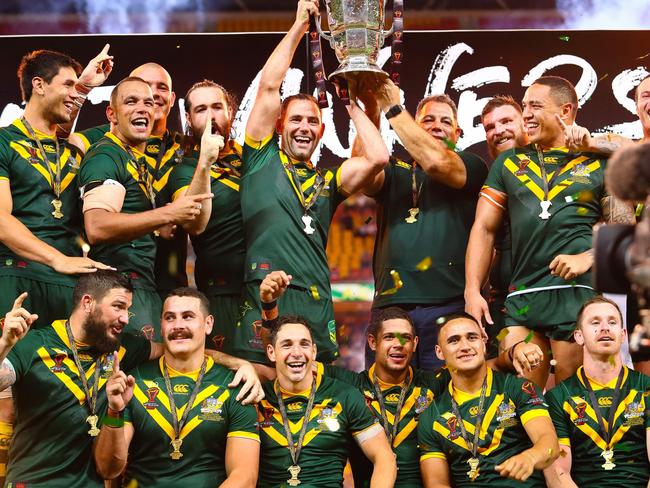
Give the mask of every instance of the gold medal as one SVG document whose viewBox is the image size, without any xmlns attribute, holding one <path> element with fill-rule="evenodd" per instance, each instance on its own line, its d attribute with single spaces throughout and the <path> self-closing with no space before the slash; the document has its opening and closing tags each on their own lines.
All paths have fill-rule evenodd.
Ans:
<svg viewBox="0 0 650 488">
<path fill-rule="evenodd" d="M 62 201 L 58 198 L 56 198 L 51 201 L 51 203 L 54 209 L 51 213 L 54 217 L 54 218 L 59 219 L 63 218 L 64 214 L 61 211 L 62 205 Z"/>
<path fill-rule="evenodd" d="M 419 208 L 410 208 L 408 212 L 409 212 L 409 216 L 404 219 L 407 223 L 411 224 L 417 222 L 417 216 L 419 212 Z"/>
<path fill-rule="evenodd" d="M 88 432 L 89 436 L 95 437 L 99 435 L 100 431 L 101 430 L 97 427 L 98 419 L 99 421 L 98 416 L 93 414 L 87 417 L 86 422 L 90 425 L 90 429 Z"/>
<path fill-rule="evenodd" d="M 286 482 L 291 486 L 297 486 L 302 483 L 301 482 L 298 478 L 298 476 L 301 470 L 300 466 L 296 465 L 293 465 L 288 468 L 288 470 L 291 474 L 291 478 Z"/>
<path fill-rule="evenodd" d="M 469 476 L 470 481 L 474 481 L 479 475 L 479 459 L 475 457 L 472 457 L 467 461 L 470 467 L 470 471 L 467 472 L 468 478 Z"/>
<path fill-rule="evenodd" d="M 171 459 L 175 460 L 179 460 L 183 455 L 180 449 L 182 445 L 183 441 L 181 438 L 176 438 L 171 441 L 172 448 L 173 446 L 173 450 L 170 454 Z"/>
<path fill-rule="evenodd" d="M 613 457 L 614 453 L 612 449 L 606 449 L 601 452 L 601 456 L 604 458 L 605 462 L 601 467 L 605 470 L 612 470 L 616 465 L 613 461 Z"/>
</svg>

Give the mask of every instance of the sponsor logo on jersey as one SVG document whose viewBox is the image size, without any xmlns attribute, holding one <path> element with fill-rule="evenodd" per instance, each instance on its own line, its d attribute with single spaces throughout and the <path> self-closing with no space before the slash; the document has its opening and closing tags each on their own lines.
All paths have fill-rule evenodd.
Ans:
<svg viewBox="0 0 650 488">
<path fill-rule="evenodd" d="M 452 441 L 456 439 L 460 436 L 460 432 L 456 429 L 458 429 L 458 421 L 457 417 L 453 416 L 452 416 L 447 419 L 447 425 L 450 432 L 449 433 L 447 437 L 448 439 Z"/>
<path fill-rule="evenodd" d="M 527 166 L 531 163 L 530 159 L 523 159 L 518 162 L 518 169 L 515 173 L 516 176 L 523 176 L 526 174 L 526 170 Z"/>
<path fill-rule="evenodd" d="M 145 153 L 148 154 L 158 154 L 160 150 L 160 146 L 157 144 L 149 144 L 146 146 Z"/>
<path fill-rule="evenodd" d="M 392 403 L 396 404 L 399 400 L 399 396 L 401 396 L 397 393 L 393 393 L 388 395 L 385 397 L 385 402 L 388 403 Z"/>
<path fill-rule="evenodd" d="M 299 401 L 297 402 L 293 402 L 288 404 L 287 407 L 287 411 L 293 411 L 293 412 L 302 410 L 303 408 L 303 403 Z"/>
<path fill-rule="evenodd" d="M 573 421 L 576 426 L 580 426 L 586 423 L 588 419 L 586 418 L 586 414 L 587 404 L 584 402 L 575 404 L 574 409 L 577 415 L 577 418 L 573 420 Z"/>
<path fill-rule="evenodd" d="M 181 394 L 185 395 L 189 394 L 190 389 L 189 385 L 185 384 L 175 384 L 173 388 L 173 392 L 177 394 Z"/>
<path fill-rule="evenodd" d="M 256 424 L 258 427 L 265 428 L 272 426 L 272 420 L 275 410 L 274 408 L 265 408 L 258 404 L 258 413 L 261 414 L 262 419 L 260 421 L 258 416 L 258 421 Z"/>
<path fill-rule="evenodd" d="M 55 365 L 51 367 L 51 371 L 54 373 L 61 373 L 65 370 L 63 366 L 63 361 L 67 358 L 67 354 L 65 352 L 61 352 L 55 354 L 52 359 L 54 360 L 55 364 Z"/>
<path fill-rule="evenodd" d="M 147 389 L 146 392 L 148 399 L 148 401 L 144 403 L 144 407 L 149 410 L 153 410 L 158 408 L 158 404 L 156 398 L 160 390 L 159 388 L 154 386 Z"/>
<path fill-rule="evenodd" d="M 612 397 L 601 397 L 599 398 L 598 399 L 598 405 L 601 407 L 608 407 L 612 405 Z"/>
<path fill-rule="evenodd" d="M 154 329 L 153 325 L 147 324 L 149 325 L 145 325 L 141 328 L 141 332 L 144 337 L 148 340 L 150 340 L 150 341 L 154 339 Z"/>
<path fill-rule="evenodd" d="M 532 405 L 539 405 L 544 403 L 544 400 L 537 395 L 534 385 L 531 381 L 525 381 L 522 385 L 522 391 L 530 396 L 526 403 Z"/>
</svg>

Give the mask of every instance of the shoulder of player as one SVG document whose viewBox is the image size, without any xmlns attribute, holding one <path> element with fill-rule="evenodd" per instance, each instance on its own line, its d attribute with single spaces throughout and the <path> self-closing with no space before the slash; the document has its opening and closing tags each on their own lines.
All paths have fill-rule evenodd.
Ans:
<svg viewBox="0 0 650 488">
<path fill-rule="evenodd" d="M 413 376 L 413 382 L 414 386 L 430 388 L 435 391 L 437 389 L 441 392 L 445 390 L 451 380 L 451 376 L 447 368 L 441 368 L 440 370 L 434 371 L 427 371 L 418 369 L 414 369 Z"/>
<path fill-rule="evenodd" d="M 235 372 L 229 369 L 224 366 L 214 363 L 212 365 L 208 371 L 205 376 L 207 381 L 209 381 L 213 384 L 219 386 L 226 386 L 231 382 L 235 375 Z M 239 386 L 234 388 L 235 390 L 239 388 Z"/>
<path fill-rule="evenodd" d="M 83 161 L 85 162 L 95 157 L 102 156 L 106 156 L 111 159 L 117 161 L 123 161 L 128 159 L 128 154 L 123 149 L 110 139 L 105 136 L 98 141 L 90 146 Z"/>
<path fill-rule="evenodd" d="M 318 387 L 318 396 L 326 396 L 339 399 L 347 399 L 351 397 L 362 396 L 362 395 L 358 388 L 342 380 L 330 377 L 323 376 L 320 384 Z"/>
<path fill-rule="evenodd" d="M 628 377 L 626 383 L 632 388 L 645 392 L 650 396 L 650 376 L 635 370 L 628 368 Z"/>
</svg>

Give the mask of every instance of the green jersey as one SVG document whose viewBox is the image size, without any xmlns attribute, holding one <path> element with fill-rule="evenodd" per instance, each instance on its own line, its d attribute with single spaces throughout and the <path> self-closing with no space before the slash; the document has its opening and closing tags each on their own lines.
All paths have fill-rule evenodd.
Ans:
<svg viewBox="0 0 650 488">
<path fill-rule="evenodd" d="M 90 148 L 83 160 L 79 176 L 79 183 L 85 193 L 96 187 L 105 184 L 120 184 L 126 191 L 121 212 L 130 214 L 144 212 L 154 208 L 154 181 L 146 166 L 156 164 L 154 160 L 133 148 L 128 152 L 122 142 L 109 132 L 104 138 Z M 91 248 L 90 254 L 92 258 L 115 267 L 120 271 L 129 274 L 135 287 L 155 289 L 154 272 L 154 262 L 156 251 L 153 234 L 149 233 L 129 242 L 116 244 L 112 243 L 99 244 Z"/>
<path fill-rule="evenodd" d="M 208 295 L 237 295 L 241 293 L 243 280 L 245 249 L 243 225 L 239 194 L 240 183 L 239 172 L 241 165 L 241 148 L 232 142 L 230 149 L 221 154 L 221 159 L 212 165 L 210 172 L 212 198 L 212 213 L 205 231 L 195 236 L 190 236 L 196 256 L 195 273 L 197 287 Z M 167 201 L 172 201 L 188 189 L 197 167 L 199 154 L 196 149 L 191 156 L 184 159 L 182 164 L 175 166 L 170 176 L 166 189 Z"/>
<path fill-rule="evenodd" d="M 347 384 L 318 373 L 316 377 L 316 392 L 312 410 L 298 461 L 301 470 L 299 476 L 302 488 L 316 487 L 320 488 L 341 487 L 343 480 L 343 472 L 349 453 L 350 434 L 360 442 L 367 436 L 374 436 L 382 431 L 367 408 L 363 397 L 359 391 Z M 258 404 L 258 425 L 260 429 L 261 449 L 258 487 L 265 488 L 286 487 L 291 476 L 287 468 L 293 465 L 275 391 L 275 382 L 268 381 L 264 385 L 265 399 Z M 293 437 L 296 443 L 302 426 L 310 390 L 295 394 L 282 391 L 284 401 Z"/>
<path fill-rule="evenodd" d="M 650 474 L 646 441 L 647 431 L 650 427 L 650 409 L 648 397 L 650 393 L 650 377 L 636 371 L 623 367 L 624 373 L 619 404 L 615 414 L 611 440 L 615 468 L 607 471 L 602 467 L 605 461 L 602 455 L 607 446 L 599 427 L 598 419 L 583 380 L 582 372 L 585 370 L 581 366 L 578 372 L 552 389 L 546 396 L 549 404 L 549 411 L 557 432 L 560 444 L 570 447 L 572 456 L 571 477 L 579 487 L 601 487 L 618 486 L 646 488 Z M 609 384 L 603 385 L 589 378 L 603 420 L 607 424 L 618 378 L 614 378 Z"/>
<path fill-rule="evenodd" d="M 85 152 L 88 152 L 90 146 L 94 144 L 103 138 L 105 134 L 110 132 L 110 124 L 105 124 L 98 126 L 94 127 L 77 132 L 73 133 L 82 141 L 84 148 Z"/>
<path fill-rule="evenodd" d="M 427 372 L 409 368 L 409 385 L 406 391 L 399 417 L 397 432 L 392 447 L 397 459 L 398 472 L 395 486 L 403 488 L 413 488 L 422 486 L 419 463 L 419 454 L 417 434 L 417 425 L 419 417 L 433 400 L 445 391 L 450 380 L 448 369 L 443 369 L 438 372 Z M 359 373 L 353 372 L 340 367 L 318 363 L 319 370 L 328 377 L 332 377 L 352 385 L 363 393 L 366 403 L 374 417 L 383 425 L 381 406 L 377 397 L 374 384 L 375 378 L 375 364 L 369 370 Z M 392 430 L 395 420 L 395 415 L 403 384 L 394 385 L 386 383 L 377 378 L 384 402 L 388 424 Z M 372 473 L 372 466 L 360 450 L 353 446 L 350 453 L 350 458 L 356 486 L 362 486 L 369 481 Z"/>
<path fill-rule="evenodd" d="M 30 137 L 29 133 L 21 119 L 17 119 L 10 125 L 0 129 L 0 180 L 7 180 L 10 185 L 12 204 L 12 215 L 28 228 L 37 238 L 55 248 L 66 256 L 82 256 L 80 238 L 81 230 L 81 214 L 78 195 L 77 177 L 81 156 L 76 148 L 63 139 L 54 142 L 53 137 L 34 131 L 41 143 L 46 155 L 42 154 L 36 141 Z M 57 273 L 49 266 L 19 257 L 0 241 L 0 271 L 2 275 L 24 276 L 48 283 L 74 285 L 75 278 Z M 58 159 L 61 192 L 58 199 L 55 192 Z M 60 202 L 60 215 L 56 210 Z"/>
<path fill-rule="evenodd" d="M 509 296 L 554 288 L 576 286 L 591 287 L 591 273 L 586 273 L 576 278 L 572 284 L 550 273 L 549 264 L 559 254 L 578 254 L 592 248 L 592 227 L 601 217 L 600 200 L 605 196 L 604 175 L 606 160 L 590 153 L 569 153 L 566 148 L 555 148 L 544 152 L 544 164 L 540 167 L 538 152 L 533 145 L 522 148 L 516 148 L 502 153 L 493 163 L 481 194 L 494 204 L 503 208 L 507 205 L 511 228 L 512 250 L 512 275 Z M 490 192 L 490 188 L 507 195 L 507 204 Z M 544 211 L 549 201 L 551 205 Z"/>
<path fill-rule="evenodd" d="M 431 178 L 414 162 L 406 162 L 392 158 L 389 165 L 384 169 L 384 182 L 380 191 L 373 197 L 378 201 L 377 218 L 378 223 L 373 262 L 375 289 L 374 308 L 397 304 L 441 304 L 463 298 L 465 281 L 464 272 L 465 251 L 474 218 L 478 194 L 487 174 L 487 167 L 484 161 L 470 152 L 459 152 L 466 169 L 468 179 L 462 189 L 454 189 Z M 397 272 L 404 286 L 396 287 L 396 274 L 391 272 Z M 415 219 L 411 218 L 412 209 L 418 209 Z"/>
<path fill-rule="evenodd" d="M 65 321 L 60 320 L 47 327 L 31 331 L 12 349 L 7 358 L 16 372 L 16 383 L 12 386 L 16 415 L 13 440 L 10 449 L 6 480 L 10 483 L 23 483 L 30 487 L 103 487 L 103 482 L 96 473 L 92 455 L 93 438 L 88 433 L 89 425 L 86 421 L 90 411 L 66 333 Z M 94 348 L 81 344 L 77 344 L 79 359 L 92 394 L 96 364 L 100 367 L 96 412 L 99 416 L 106 409 L 107 401 L 103 388 L 113 369 L 113 353 L 100 355 Z M 127 370 L 148 359 L 151 350 L 149 341 L 123 332 L 118 353 L 121 367 Z"/>
<path fill-rule="evenodd" d="M 480 429 L 477 456 L 480 460 L 478 477 L 472 482 L 467 474 L 470 468 L 468 461 L 472 455 L 458 425 L 459 420 L 452 409 L 452 395 L 458 404 L 459 412 L 469 437 L 473 441 L 480 394 L 468 394 L 454 388 L 451 381 L 445 392 L 421 415 L 418 425 L 418 437 L 420 444 L 421 460 L 432 458 L 446 459 L 449 467 L 452 484 L 458 487 L 546 487 L 541 471 L 536 471 L 523 483 L 501 477 L 496 470 L 495 466 L 531 447 L 532 443 L 523 427 L 529 420 L 542 416 L 549 418 L 547 407 L 542 393 L 532 382 L 504 373 L 493 371 L 488 368 L 483 420 Z"/>
<path fill-rule="evenodd" d="M 196 397 L 180 434 L 183 441 L 181 449 L 183 457 L 178 460 L 171 459 L 171 440 L 175 438 L 170 404 L 163 374 L 164 362 L 163 357 L 143 364 L 130 373 L 135 377 L 134 396 L 125 411 L 125 421 L 133 425 L 134 435 L 130 445 L 126 479 L 140 486 L 173 487 L 184 485 L 195 487 L 218 487 L 227 477 L 225 466 L 226 443 L 228 438 L 237 437 L 259 441 L 256 424 L 257 417 L 255 407 L 242 405 L 235 399 L 239 390 L 228 387 L 235 374 L 206 357 L 207 366 Z M 190 396 L 194 389 L 199 372 L 181 373 L 168 368 L 170 381 L 179 418 L 185 410 Z"/>
<path fill-rule="evenodd" d="M 340 184 L 340 169 L 318 171 L 309 163 L 291 162 L 278 146 L 275 133 L 260 141 L 255 141 L 247 137 L 243 150 L 241 205 L 244 224 L 245 240 L 247 244 L 245 275 L 245 282 L 261 280 L 271 271 L 282 270 L 293 276 L 292 285 L 311 291 L 315 297 L 331 298 L 330 275 L 326 253 L 326 249 L 329 227 L 336 208 L 345 199 Z M 300 200 L 303 196 L 307 205 L 312 205 L 308 211 L 304 210 Z M 313 203 L 317 190 L 321 190 Z"/>
</svg>

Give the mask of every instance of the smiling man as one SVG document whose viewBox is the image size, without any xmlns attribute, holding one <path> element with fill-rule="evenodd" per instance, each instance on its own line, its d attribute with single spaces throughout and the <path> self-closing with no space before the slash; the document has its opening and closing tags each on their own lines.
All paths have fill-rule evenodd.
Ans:
<svg viewBox="0 0 650 488">
<path fill-rule="evenodd" d="M 502 152 L 492 166 L 479 200 L 466 254 L 466 310 L 477 320 L 485 319 L 492 323 L 487 303 L 480 292 L 489 270 L 496 235 L 507 209 L 512 231 L 512 274 L 505 304 L 506 315 L 504 323 L 507 331 L 501 344 L 505 350 L 520 341 L 533 342 L 544 351 L 550 351 L 557 362 L 555 368 L 556 380 L 561 381 L 574 373 L 581 362 L 580 347 L 571 342 L 577 310 L 584 301 L 596 294 L 591 285 L 591 269 L 593 258 L 591 246 L 593 227 L 599 220 L 618 223 L 634 223 L 632 206 L 620 203 L 606 193 L 604 185 L 604 170 L 608 159 L 593 152 L 599 147 L 586 147 L 575 153 L 567 148 L 578 110 L 578 99 L 573 85 L 562 77 L 546 76 L 537 80 L 526 90 L 523 102 L 523 117 L 527 134 L 531 145 Z M 548 376 L 550 355 L 546 352 L 543 356 L 544 365 L 528 375 L 537 385 L 545 385 Z"/>
<path fill-rule="evenodd" d="M 448 388 L 420 417 L 417 430 L 421 453 L 420 464 L 425 488 L 462 487 L 545 487 L 541 470 L 549 466 L 558 454 L 557 438 L 540 389 L 528 381 L 509 374 L 497 372 L 487 367 L 485 360 L 485 346 L 480 325 L 470 315 L 459 314 L 446 317 L 440 328 L 436 353 L 440 359 L 445 361 L 451 377 Z"/>
<path fill-rule="evenodd" d="M 83 160 L 79 177 L 82 193 L 85 231 L 91 246 L 90 256 L 104 260 L 129 276 L 133 282 L 135 290 L 132 311 L 133 317 L 128 326 L 150 338 L 159 338 L 159 322 L 161 301 L 156 291 L 154 272 L 154 263 L 156 252 L 154 233 L 161 227 L 167 225 L 190 225 L 205 212 L 209 212 L 211 207 L 201 203 L 211 197 L 210 192 L 179 198 L 169 205 L 156 208 L 154 179 L 147 167 L 156 163 L 144 153 L 145 145 L 151 133 L 154 119 L 154 101 L 150 87 L 143 79 L 129 76 L 117 84 L 111 95 L 111 101 L 107 109 L 107 116 L 112 125 L 112 130 L 90 149 Z"/>
<path fill-rule="evenodd" d="M 235 399 L 240 391 L 229 389 L 234 373 L 214 363 L 205 353 L 205 341 L 213 325 L 207 297 L 193 288 L 179 288 L 170 293 L 164 302 L 162 318 L 162 332 L 164 340 L 164 353 L 161 358 L 141 365 L 129 375 L 120 370 L 118 361 L 113 362 L 112 377 L 107 381 L 108 412 L 97 441 L 95 456 L 98 471 L 107 479 L 115 479 L 129 463 L 125 475 L 126 482 L 142 486 L 172 487 L 187 484 L 197 487 L 232 487 L 253 488 L 256 483 L 260 444 L 256 424 L 256 412 L 253 406 L 243 406 Z"/>
<path fill-rule="evenodd" d="M 590 486 L 596 488 L 614 486 L 624 486 L 632 488 L 646 488 L 650 480 L 650 377 L 622 365 L 621 347 L 627 336 L 620 310 L 614 301 L 601 297 L 595 297 L 584 304 L 578 314 L 575 340 L 583 351 L 583 366 L 572 376 L 547 393 L 550 411 L 563 453 L 545 473 L 549 486 L 553 488 Z"/>
<path fill-rule="evenodd" d="M 337 206 L 348 196 L 358 191 L 384 168 L 388 160 L 388 152 L 378 131 L 357 104 L 352 92 L 347 110 L 359 138 L 368 149 L 365 156 L 348 158 L 337 168 L 315 167 L 311 159 L 322 138 L 325 128 L 317 100 L 312 95 L 300 94 L 281 99 L 280 89 L 293 57 L 308 27 L 310 16 L 318 12 L 318 0 L 299 0 L 294 24 L 271 54 L 261 73 L 256 99 L 248 120 L 242 157 L 241 204 L 247 248 L 245 266 L 245 308 L 232 353 L 260 363 L 268 362 L 260 333 L 259 283 L 269 271 L 283 269 L 294 276 L 291 287 L 282 298 L 282 310 L 287 313 L 308 316 L 314 328 L 314 337 L 320 359 L 329 363 L 338 357 L 338 350 L 326 250 L 329 227 Z M 281 144 L 276 140 L 279 133 Z"/>
</svg>

